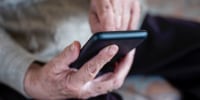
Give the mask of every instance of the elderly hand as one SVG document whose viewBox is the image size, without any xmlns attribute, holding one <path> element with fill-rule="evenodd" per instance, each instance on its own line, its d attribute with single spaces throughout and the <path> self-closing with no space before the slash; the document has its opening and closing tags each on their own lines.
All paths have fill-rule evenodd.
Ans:
<svg viewBox="0 0 200 100">
<path fill-rule="evenodd" d="M 119 88 L 122 84 L 131 66 L 133 60 L 134 54 L 135 51 L 133 50 L 123 59 L 117 64 L 115 69 L 114 72 L 106 74 L 97 78 L 95 78 L 98 73 L 106 63 L 110 61 L 117 52 L 118 51 L 118 47 L 116 45 L 112 45 L 105 48 L 99 52 L 100 53 L 83 65 L 80 70 L 69 68 L 69 65 L 76 60 L 79 55 L 80 49 L 80 45 L 78 42 L 74 42 L 71 46 L 67 47 L 62 53 L 53 59 L 43 67 L 34 65 L 30 67 L 26 75 L 25 80 L 25 90 L 29 96 L 33 97 L 33 98 L 45 100 L 47 99 L 51 99 L 55 100 L 60 99 L 77 98 L 84 99 L 91 97 L 97 96 Z"/>
<path fill-rule="evenodd" d="M 90 19 L 89 17 L 92 32 L 94 33 L 104 31 L 114 31 L 131 30 L 135 30 L 137 27 L 139 21 L 140 15 L 140 4 L 138 0 L 91 0 Z"/>
</svg>

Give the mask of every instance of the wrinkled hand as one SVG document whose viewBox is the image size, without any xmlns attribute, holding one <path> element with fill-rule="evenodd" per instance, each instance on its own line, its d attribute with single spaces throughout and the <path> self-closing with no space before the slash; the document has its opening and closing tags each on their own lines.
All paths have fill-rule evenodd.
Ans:
<svg viewBox="0 0 200 100">
<path fill-rule="evenodd" d="M 131 30 L 135 30 L 137 27 L 139 21 L 140 15 L 140 4 L 138 0 L 91 0 L 90 16 L 89 20 L 90 20 L 91 29 L 93 33 L 104 31 L 114 31 Z"/>
<path fill-rule="evenodd" d="M 110 61 L 117 52 L 118 51 L 118 47 L 116 45 L 112 45 L 105 48 L 99 52 L 99 54 L 83 65 L 80 70 L 69 68 L 69 65 L 76 60 L 79 55 L 80 49 L 80 45 L 78 42 L 74 42 L 71 46 L 67 47 L 62 53 L 53 59 L 43 67 L 39 66 L 31 66 L 31 67 L 28 71 L 25 78 L 25 90 L 27 94 L 34 98 L 39 99 L 45 100 L 47 99 L 56 100 L 60 99 L 77 98 L 85 99 L 91 97 L 97 96 L 119 88 L 123 83 L 126 76 L 131 66 L 133 60 L 133 56 L 135 51 L 133 50 L 122 60 L 116 66 L 114 72 L 106 74 L 97 78 L 95 78 L 98 73 L 106 63 Z"/>
</svg>

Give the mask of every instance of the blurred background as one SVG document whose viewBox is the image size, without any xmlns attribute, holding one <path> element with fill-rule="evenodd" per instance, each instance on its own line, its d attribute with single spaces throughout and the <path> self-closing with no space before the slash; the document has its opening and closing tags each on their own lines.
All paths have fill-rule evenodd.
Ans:
<svg viewBox="0 0 200 100">
<path fill-rule="evenodd" d="M 154 91 L 156 96 L 158 97 L 151 100 L 181 100 L 182 96 L 180 92 L 171 86 L 165 79 L 161 79 L 157 77 L 152 76 L 148 77 L 134 76 L 128 78 L 122 88 L 118 91 L 117 92 L 123 96 L 124 100 L 149 100 L 147 94 L 143 93 L 144 91 L 147 92 L 149 92 L 145 89 L 153 87 L 152 90 L 150 93 L 150 95 L 154 94 L 152 91 Z M 188 20 L 198 22 L 200 22 L 200 0 L 140 0 L 143 7 L 143 10 L 146 14 L 146 12 L 152 15 L 157 15 L 165 17 L 170 17 L 180 19 Z M 161 83 L 163 84 L 158 84 Z M 134 87 L 133 85 L 134 83 Z"/>
<path fill-rule="evenodd" d="M 145 0 L 146 2 L 147 10 L 151 12 L 153 14 L 160 14 L 166 16 L 172 16 L 172 17 L 184 19 L 196 21 L 200 22 L 200 0 Z"/>
<path fill-rule="evenodd" d="M 1 15 L 0 18 L 0 26 L 12 32 L 12 36 L 15 37 L 17 36 L 20 37 L 18 41 L 24 48 L 28 48 L 28 50 L 35 54 L 38 59 L 42 61 L 46 61 L 52 58 L 56 54 L 60 52 L 68 45 L 75 40 L 81 40 L 82 45 L 89 38 L 90 34 L 90 29 L 88 23 L 88 17 L 87 12 L 89 4 L 89 0 L 47 0 L 46 2 L 39 4 L 34 4 L 31 8 L 23 7 L 19 7 L 18 12 L 14 9 L 6 9 L 0 8 Z M 180 19 L 190 20 L 200 22 L 200 0 L 141 0 L 145 11 L 149 12 L 150 14 L 159 15 L 166 17 L 172 17 Z M 139 77 L 134 76 L 126 83 L 124 88 L 119 92 L 125 96 L 125 100 L 133 100 L 134 96 L 136 99 L 134 100 L 147 100 L 140 95 L 133 89 L 136 87 L 148 87 L 149 83 L 153 83 L 152 87 L 157 86 L 158 93 L 163 90 L 167 90 L 166 92 L 172 93 L 172 97 L 175 98 L 179 96 L 179 92 L 169 84 L 163 79 L 159 77 L 148 78 L 139 76 Z M 132 83 L 136 81 L 138 85 L 132 89 Z M 30 39 L 29 35 L 20 33 L 34 33 Z M 53 40 L 53 43 L 44 43 L 48 40 Z M 169 99 L 165 98 L 165 100 L 178 100 L 180 99 Z M 34 47 L 29 47 L 29 44 L 34 44 Z M 21 37 L 26 39 L 26 43 L 25 40 L 21 41 Z M 133 96 L 133 91 L 137 95 Z M 50 37 L 54 35 L 54 38 Z M 163 98 L 158 100 L 164 100 Z"/>
</svg>

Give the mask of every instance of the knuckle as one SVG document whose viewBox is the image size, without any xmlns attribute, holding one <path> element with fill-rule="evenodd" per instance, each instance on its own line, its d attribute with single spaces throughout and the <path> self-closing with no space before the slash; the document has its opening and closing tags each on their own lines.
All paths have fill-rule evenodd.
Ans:
<svg viewBox="0 0 200 100">
<path fill-rule="evenodd" d="M 99 54 L 98 55 L 95 60 L 94 62 L 96 63 L 93 65 L 100 67 L 102 66 L 110 60 L 111 57 L 108 53 L 107 55 L 107 51 L 104 51 Z"/>
<path fill-rule="evenodd" d="M 100 14 L 100 18 L 103 20 L 108 20 L 109 16 L 108 18 L 109 14 L 108 12 L 103 12 Z"/>
<path fill-rule="evenodd" d="M 103 12 L 107 12 L 105 11 L 112 9 L 112 6 L 107 3 L 103 5 Z"/>
<path fill-rule="evenodd" d="M 50 63 L 51 69 L 51 73 L 52 71 L 53 75 L 57 75 L 59 72 L 59 67 L 62 66 L 55 61 L 53 61 Z"/>
<path fill-rule="evenodd" d="M 112 50 L 107 47 L 108 48 L 106 48 L 100 53 L 99 58 L 102 59 L 109 59 L 113 56 L 115 55 L 115 51 Z"/>
<path fill-rule="evenodd" d="M 99 15 L 100 19 L 108 21 L 110 21 L 110 19 L 112 19 L 113 14 L 112 10 L 106 9 L 102 11 Z"/>
<path fill-rule="evenodd" d="M 104 84 L 100 84 L 102 85 L 95 86 L 94 90 L 93 90 L 95 94 L 93 95 L 96 96 L 102 94 L 108 93 L 107 92 L 107 90 L 105 90 L 106 86 Z"/>
<path fill-rule="evenodd" d="M 109 56 L 106 55 L 104 56 L 99 57 L 97 65 L 100 66 L 101 66 L 108 62 L 109 60 Z"/>
<path fill-rule="evenodd" d="M 117 78 L 113 80 L 113 83 L 114 89 L 118 89 L 122 87 L 123 83 L 123 80 L 118 78 Z"/>
<path fill-rule="evenodd" d="M 89 76 L 87 77 L 94 77 L 98 70 L 98 66 L 97 68 L 98 64 L 97 66 L 96 62 L 93 62 L 86 64 L 85 69 L 85 74 L 86 72 Z"/>
<path fill-rule="evenodd" d="M 98 86 L 93 90 L 98 91 L 103 91 L 103 86 Z"/>
</svg>

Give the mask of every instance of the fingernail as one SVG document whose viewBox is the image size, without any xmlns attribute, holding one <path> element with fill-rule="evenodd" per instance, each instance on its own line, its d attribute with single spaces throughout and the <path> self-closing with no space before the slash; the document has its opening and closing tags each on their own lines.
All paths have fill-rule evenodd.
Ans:
<svg viewBox="0 0 200 100">
<path fill-rule="evenodd" d="M 118 46 L 116 45 L 111 45 L 113 46 L 109 46 L 107 52 L 112 55 L 116 54 L 116 53 L 118 50 Z"/>
<path fill-rule="evenodd" d="M 130 51 L 130 54 L 133 55 L 135 54 L 136 49 L 134 49 Z"/>
<path fill-rule="evenodd" d="M 74 51 L 75 46 L 75 42 L 73 42 L 70 47 L 70 50 L 73 51 Z"/>
</svg>

